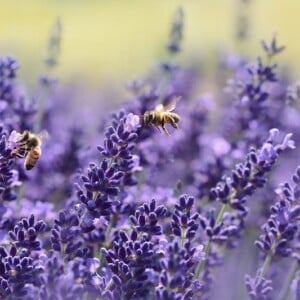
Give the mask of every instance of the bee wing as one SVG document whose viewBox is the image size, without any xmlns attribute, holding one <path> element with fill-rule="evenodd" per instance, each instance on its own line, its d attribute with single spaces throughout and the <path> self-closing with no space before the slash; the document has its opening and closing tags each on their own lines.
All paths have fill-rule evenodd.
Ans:
<svg viewBox="0 0 300 300">
<path fill-rule="evenodd" d="M 173 97 L 169 103 L 163 107 L 163 110 L 169 112 L 173 111 L 176 107 L 177 103 L 180 99 L 181 97 L 179 96 L 175 96 L 177 97 Z"/>
<path fill-rule="evenodd" d="M 164 110 L 164 106 L 161 104 L 159 104 L 155 106 L 155 111 L 158 112 L 163 112 Z"/>
<path fill-rule="evenodd" d="M 41 131 L 38 135 L 39 138 L 43 141 L 50 139 L 49 138 L 49 134 L 47 130 L 42 130 L 44 131 Z"/>
</svg>

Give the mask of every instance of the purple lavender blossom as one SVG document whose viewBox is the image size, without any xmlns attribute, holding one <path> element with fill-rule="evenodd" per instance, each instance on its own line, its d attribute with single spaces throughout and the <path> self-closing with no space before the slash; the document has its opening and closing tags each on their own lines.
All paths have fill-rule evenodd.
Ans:
<svg viewBox="0 0 300 300">
<path fill-rule="evenodd" d="M 263 232 L 255 243 L 259 250 L 265 253 L 265 259 L 263 264 L 253 279 L 248 275 L 246 277 L 246 285 L 250 296 L 254 299 L 263 299 L 272 289 L 272 280 L 267 280 L 266 277 L 272 260 L 279 258 L 293 257 L 298 259 L 297 247 L 295 242 L 299 225 L 300 212 L 299 199 L 300 195 L 299 191 L 300 175 L 300 168 L 298 167 L 292 178 L 293 182 L 293 186 L 286 182 L 281 185 L 276 191 L 279 200 L 271 207 L 271 214 L 265 224 L 263 224 L 261 228 Z M 279 299 L 285 299 L 289 291 L 288 288 L 295 275 L 298 264 L 297 260 L 291 267 L 290 276 L 287 277 L 285 285 L 281 289 Z"/>
<path fill-rule="evenodd" d="M 46 224 L 41 220 L 35 223 L 35 219 L 34 215 L 31 215 L 28 219 L 24 218 L 16 224 L 13 230 L 14 231 L 9 231 L 8 234 L 11 239 L 18 248 L 23 248 L 28 250 L 31 251 L 41 250 L 42 246 L 40 241 L 37 239 L 38 235 L 46 231 Z"/>
<path fill-rule="evenodd" d="M 280 46 L 277 45 L 276 35 L 274 34 L 271 41 L 269 42 L 268 42 L 264 40 L 262 41 L 262 45 L 267 54 L 269 58 L 271 58 L 276 55 L 283 51 L 285 48 L 285 46 L 284 45 Z"/>
<path fill-rule="evenodd" d="M 0 192 L 2 210 L 1 215 L 5 212 L 6 208 L 3 206 L 3 202 L 16 200 L 16 192 L 13 188 L 21 185 L 21 182 L 19 181 L 18 172 L 13 165 L 14 160 L 12 156 L 12 152 L 15 144 L 12 140 L 13 140 L 12 136 L 16 133 L 13 131 L 7 139 L 7 135 L 3 130 L 3 128 L 0 128 L 1 134 L 0 132 L 1 137 L 0 144 L 0 155 L 1 169 Z"/>
<path fill-rule="evenodd" d="M 271 284 L 271 280 L 267 280 L 258 274 L 255 278 L 251 278 L 250 276 L 246 276 L 245 279 L 246 285 L 250 298 L 254 300 L 266 300 L 271 299 L 269 294 L 272 290 Z"/>
<path fill-rule="evenodd" d="M 184 16 L 183 8 L 179 7 L 173 17 L 173 20 L 169 39 L 170 39 L 167 45 L 167 49 L 170 53 L 174 54 L 178 53 L 181 49 L 180 45 L 182 41 L 183 36 Z"/>
<path fill-rule="evenodd" d="M 1 109 L 0 113 L 1 117 L 1 123 L 3 127 L 4 125 L 6 130 L 11 131 L 14 129 L 19 130 L 31 129 L 33 125 L 33 119 L 36 112 L 35 104 L 33 100 L 28 98 L 27 94 L 15 80 L 16 78 L 16 72 L 19 66 L 18 62 L 13 58 L 9 56 L 0 58 L 0 97 Z"/>
<path fill-rule="evenodd" d="M 229 94 L 221 96 L 217 91 L 223 91 L 224 75 L 220 67 L 213 95 L 209 93 L 198 94 L 205 82 L 197 67 L 181 68 L 175 58 L 182 49 L 184 21 L 183 9 L 179 7 L 174 18 L 167 47 L 169 58 L 159 64 L 157 68 L 129 86 L 131 95 L 117 112 L 103 118 L 85 112 L 85 108 L 66 100 L 82 96 L 76 88 L 70 92 L 54 78 L 48 73 L 57 65 L 61 46 L 61 24 L 58 19 L 51 34 L 46 60 L 48 71 L 42 78 L 38 93 L 31 97 L 27 95 L 26 88 L 16 81 L 18 62 L 10 57 L 0 58 L 0 113 L 1 117 L 0 148 L 0 299 L 71 299 L 176 299 L 180 300 L 205 299 L 246 299 L 247 295 L 252 299 L 287 299 L 289 293 L 299 294 L 299 203 L 300 172 L 298 168 L 292 178 L 293 183 L 280 183 L 274 203 L 274 187 L 299 159 L 296 151 L 292 152 L 298 141 L 299 114 L 297 106 L 299 88 L 280 72 L 273 59 L 286 48 L 278 45 L 275 37 L 269 42 L 263 42 L 264 54 L 253 62 L 236 54 L 224 57 L 222 67 L 233 74 L 226 88 Z M 175 110 L 181 117 L 180 127 L 167 138 L 155 129 L 143 126 L 141 116 L 159 104 L 166 104 L 175 96 L 182 97 Z M 42 156 L 31 173 L 26 172 L 14 155 L 23 129 L 38 133 L 41 127 L 50 132 L 50 140 L 42 144 Z M 239 38 L 247 36 L 248 15 L 240 13 Z M 282 280 L 279 275 L 286 272 L 287 276 Z M 97 128 L 97 133 L 92 133 L 91 128 Z M 84 125 L 73 121 L 83 120 Z"/>
</svg>

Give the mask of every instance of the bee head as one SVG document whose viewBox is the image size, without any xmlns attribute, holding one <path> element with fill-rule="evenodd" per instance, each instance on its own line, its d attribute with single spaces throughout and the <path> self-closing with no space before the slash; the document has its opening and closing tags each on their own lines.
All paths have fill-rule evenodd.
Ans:
<svg viewBox="0 0 300 300">
<path fill-rule="evenodd" d="M 151 124 L 154 119 L 154 117 L 152 113 L 150 112 L 145 112 L 144 115 L 144 122 L 145 126 L 147 126 Z"/>
<path fill-rule="evenodd" d="M 30 132 L 27 130 L 25 130 L 22 134 L 20 140 L 18 141 L 23 142 L 24 142 L 28 141 L 30 136 Z"/>
<path fill-rule="evenodd" d="M 28 147 L 33 148 L 37 147 L 39 144 L 40 143 L 38 138 L 34 136 L 30 138 L 27 143 Z"/>
</svg>

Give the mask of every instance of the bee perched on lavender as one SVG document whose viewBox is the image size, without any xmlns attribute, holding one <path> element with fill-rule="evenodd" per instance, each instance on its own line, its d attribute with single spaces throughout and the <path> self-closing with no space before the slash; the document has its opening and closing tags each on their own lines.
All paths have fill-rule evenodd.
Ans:
<svg viewBox="0 0 300 300">
<path fill-rule="evenodd" d="M 26 130 L 21 134 L 17 132 L 15 134 L 17 138 L 16 149 L 13 150 L 11 154 L 14 157 L 20 158 L 24 158 L 25 156 L 24 166 L 26 170 L 31 170 L 35 165 L 40 157 L 42 152 L 41 149 L 42 140 L 48 137 L 48 132 L 44 131 L 37 135 L 27 130 Z"/>
<path fill-rule="evenodd" d="M 173 112 L 172 111 L 176 108 L 176 104 L 179 97 L 175 97 L 169 104 L 165 105 L 160 104 L 156 106 L 154 110 L 148 111 L 145 112 L 143 116 L 143 122 L 145 126 L 149 126 L 154 125 L 160 131 L 159 127 L 161 127 L 165 133 L 169 136 L 170 136 L 170 134 L 165 126 L 167 124 L 172 124 L 170 125 L 176 129 L 178 129 L 179 128 L 177 123 L 181 120 L 180 119 L 179 115 Z"/>
</svg>

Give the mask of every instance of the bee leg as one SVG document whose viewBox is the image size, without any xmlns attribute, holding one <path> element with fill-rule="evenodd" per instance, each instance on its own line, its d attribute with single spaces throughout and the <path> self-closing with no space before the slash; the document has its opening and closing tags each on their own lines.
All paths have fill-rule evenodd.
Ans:
<svg viewBox="0 0 300 300">
<path fill-rule="evenodd" d="M 159 126 L 155 125 L 155 126 L 158 130 L 160 133 L 161 131 L 160 129 Z"/>
<path fill-rule="evenodd" d="M 28 148 L 23 146 L 19 147 L 18 148 L 11 151 L 11 156 L 13 157 L 24 158 L 26 155 L 27 150 L 28 152 Z"/>
<path fill-rule="evenodd" d="M 25 153 L 23 154 L 22 155 L 19 151 L 18 153 L 18 149 L 17 151 L 12 151 L 11 154 L 12 157 L 23 158 L 25 157 Z"/>
<path fill-rule="evenodd" d="M 25 156 L 19 153 L 13 153 L 12 156 L 15 157 L 20 158 L 24 158 Z"/>
<path fill-rule="evenodd" d="M 169 136 L 172 136 L 170 134 L 164 125 L 163 124 L 162 128 L 165 133 Z"/>
<path fill-rule="evenodd" d="M 170 123 L 173 128 L 178 129 L 179 129 L 179 127 L 177 123 L 173 122 L 171 123 Z"/>
</svg>

